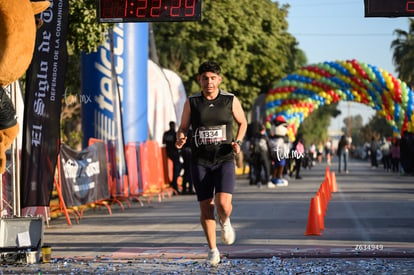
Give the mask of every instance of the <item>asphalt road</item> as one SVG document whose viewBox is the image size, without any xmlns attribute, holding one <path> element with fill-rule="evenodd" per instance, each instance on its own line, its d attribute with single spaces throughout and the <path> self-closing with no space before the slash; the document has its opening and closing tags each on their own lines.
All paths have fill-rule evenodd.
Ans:
<svg viewBox="0 0 414 275">
<path fill-rule="evenodd" d="M 335 255 L 373 253 L 378 255 L 400 253 L 414 255 L 414 177 L 406 176 L 385 172 L 382 168 L 372 169 L 367 161 L 350 160 L 349 174 L 335 173 L 338 191 L 332 194 L 327 205 L 324 220 L 325 227 L 320 236 L 305 235 L 309 217 L 310 202 L 324 182 L 327 164 L 322 163 L 301 172 L 303 180 L 289 179 L 289 186 L 272 189 L 249 186 L 246 176 L 240 176 L 237 181 L 233 206 L 232 223 L 237 233 L 237 242 L 231 246 L 224 246 L 219 243 L 220 251 L 231 257 L 260 257 L 274 255 L 318 254 Z M 63 216 L 50 222 L 44 232 L 44 242 L 52 247 L 53 257 L 81 256 L 88 257 L 115 255 L 126 257 L 160 253 L 175 256 L 182 254 L 204 257 L 206 252 L 205 239 L 199 221 L 199 210 L 195 195 L 179 195 L 159 201 L 155 198 L 148 204 L 144 199 L 144 207 L 135 201 L 130 203 L 130 207 L 124 202 L 124 210 L 117 204 L 112 205 L 112 216 L 105 208 L 86 210 L 79 224 L 73 223 L 70 227 Z M 337 165 L 334 161 L 329 171 L 336 172 Z"/>
</svg>

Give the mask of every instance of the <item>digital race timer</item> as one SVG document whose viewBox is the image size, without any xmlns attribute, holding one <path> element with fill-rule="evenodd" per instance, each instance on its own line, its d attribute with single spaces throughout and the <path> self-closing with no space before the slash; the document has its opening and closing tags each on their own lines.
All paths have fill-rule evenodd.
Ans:
<svg viewBox="0 0 414 275">
<path fill-rule="evenodd" d="M 195 21 L 201 19 L 201 0 L 98 0 L 97 13 L 99 23 L 100 22 L 140 22 L 163 21 Z"/>
<path fill-rule="evenodd" d="M 365 17 L 414 17 L 414 0 L 408 1 L 410 0 L 364 0 L 365 10 Z"/>
</svg>

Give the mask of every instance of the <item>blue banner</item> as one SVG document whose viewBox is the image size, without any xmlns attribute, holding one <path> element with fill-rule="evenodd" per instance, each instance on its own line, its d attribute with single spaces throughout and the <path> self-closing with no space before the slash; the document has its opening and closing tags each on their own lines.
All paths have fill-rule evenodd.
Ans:
<svg viewBox="0 0 414 275">
<path fill-rule="evenodd" d="M 121 106 L 124 139 L 125 143 L 145 141 L 148 135 L 147 92 L 148 35 L 148 24 L 125 24 L 121 23 L 115 25 L 113 30 L 114 36 L 114 61 Z M 82 54 L 82 100 L 82 110 L 83 148 L 87 146 L 89 138 L 97 138 L 105 141 L 117 139 L 113 108 L 114 100 L 112 90 L 110 46 L 109 41 L 103 45 L 99 47 L 97 52 L 89 54 Z"/>
</svg>

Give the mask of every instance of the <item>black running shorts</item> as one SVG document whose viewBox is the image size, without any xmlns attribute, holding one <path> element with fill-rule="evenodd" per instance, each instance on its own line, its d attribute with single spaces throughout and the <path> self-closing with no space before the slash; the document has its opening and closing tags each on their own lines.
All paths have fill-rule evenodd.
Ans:
<svg viewBox="0 0 414 275">
<path fill-rule="evenodd" d="M 228 162 L 224 162 L 213 166 L 208 166 L 193 164 L 191 170 L 191 175 L 192 179 L 197 195 L 198 201 L 202 201 L 208 199 L 212 199 L 215 193 L 223 192 L 226 193 L 233 194 L 235 185 L 235 163 L 232 161 Z"/>
</svg>

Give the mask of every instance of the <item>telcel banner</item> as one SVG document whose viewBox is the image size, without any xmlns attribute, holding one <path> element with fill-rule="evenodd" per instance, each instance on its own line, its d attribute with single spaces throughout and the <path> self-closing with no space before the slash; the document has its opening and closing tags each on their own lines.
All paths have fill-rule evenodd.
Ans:
<svg viewBox="0 0 414 275">
<path fill-rule="evenodd" d="M 124 143 L 145 141 L 148 135 L 147 110 L 147 73 L 148 51 L 148 24 L 126 24 L 120 23 L 115 25 L 113 30 L 114 36 L 113 42 L 115 70 L 117 77 L 117 83 L 120 96 Z M 97 52 L 82 55 L 82 111 L 83 147 L 87 146 L 89 138 L 97 138 L 105 141 L 117 139 L 113 111 L 114 102 L 112 88 L 111 65 L 111 48 L 108 40 L 104 45 L 100 46 Z"/>
</svg>

